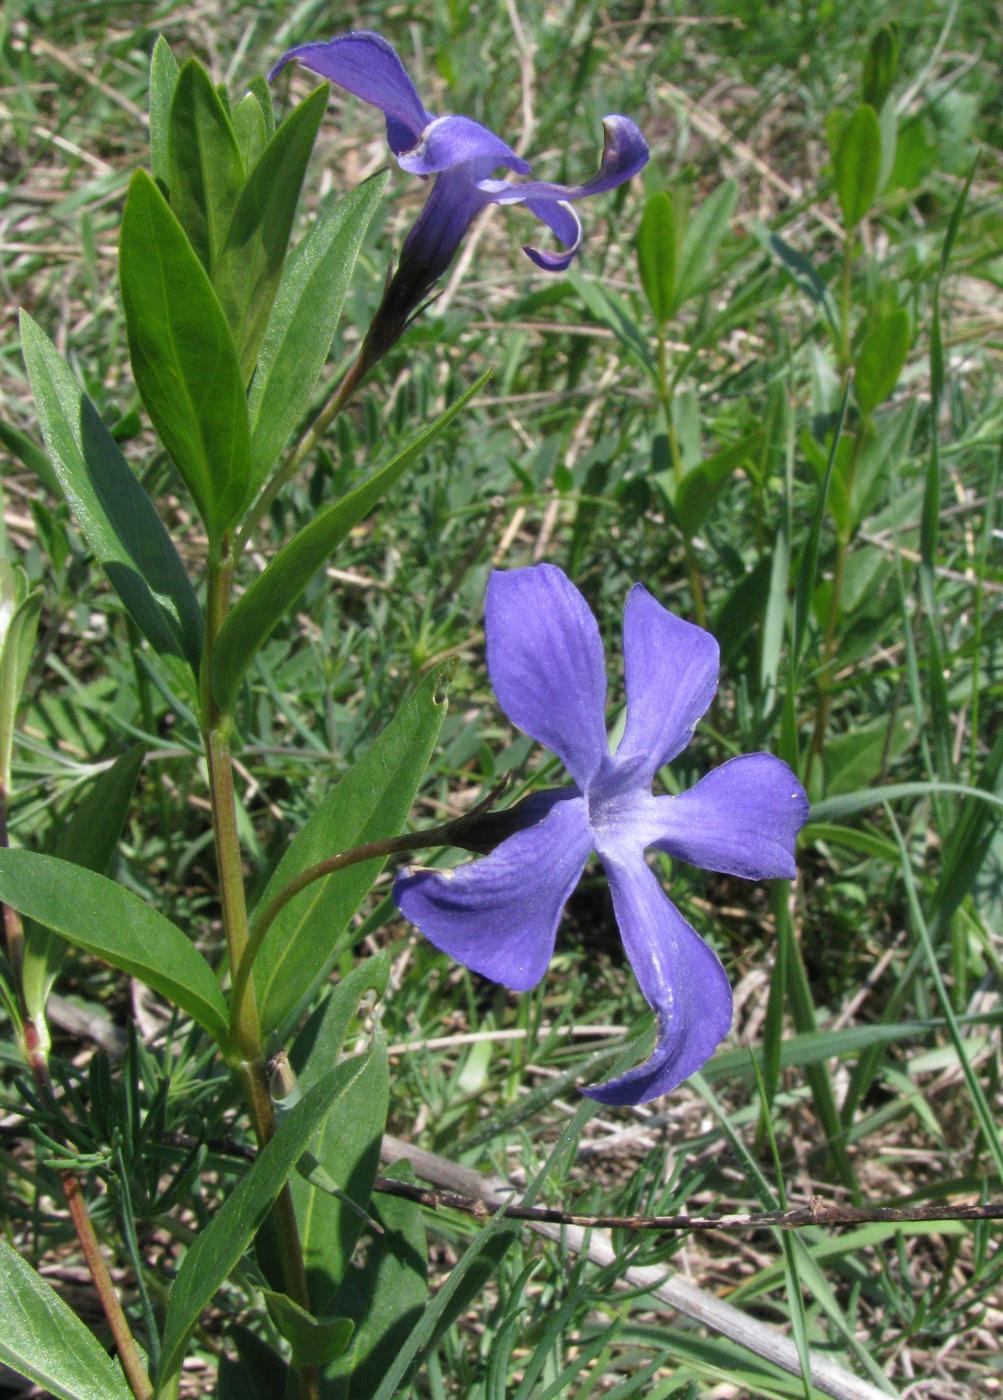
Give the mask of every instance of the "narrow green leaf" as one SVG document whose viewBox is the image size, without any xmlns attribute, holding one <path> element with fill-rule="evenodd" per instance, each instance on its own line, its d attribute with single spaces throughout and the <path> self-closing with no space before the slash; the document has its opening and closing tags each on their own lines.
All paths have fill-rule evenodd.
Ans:
<svg viewBox="0 0 1003 1400">
<path fill-rule="evenodd" d="M 37 475 L 44 485 L 57 495 L 59 494 L 58 482 L 45 452 L 26 434 L 5 420 L 0 419 L 0 441 L 17 460 Z"/>
<path fill-rule="evenodd" d="M 899 58 L 898 26 L 892 22 L 881 24 L 870 41 L 864 61 L 862 77 L 862 100 L 876 111 L 880 111 L 889 95 L 897 73 Z"/>
<path fill-rule="evenodd" d="M 395 716 L 355 766 L 342 778 L 292 841 L 261 898 L 261 909 L 299 873 L 326 857 L 364 843 L 398 834 L 404 825 L 447 709 L 441 671 L 427 676 L 416 689 L 403 700 Z M 267 1035 L 284 1023 L 311 994 L 339 949 L 339 939 L 385 862 L 375 860 L 348 867 L 312 884 L 291 900 L 276 918 L 263 943 L 253 969 L 263 1032 Z"/>
<path fill-rule="evenodd" d="M 385 190 L 389 172 L 382 171 L 336 202 L 325 201 L 313 226 L 286 263 L 265 334 L 249 396 L 251 427 L 251 492 L 255 494 L 275 466 L 286 443 L 308 407 L 318 378 L 329 353 L 346 295 L 368 227 Z"/>
<path fill-rule="evenodd" d="M 28 591 L 27 576 L 4 559 L 0 564 L 0 790 L 9 795 L 11 788 L 11 765 L 16 718 L 35 643 L 43 595 L 41 590 Z"/>
<path fill-rule="evenodd" d="M 248 87 L 248 92 L 255 97 L 260 106 L 265 126 L 266 142 L 270 141 L 276 130 L 276 125 L 270 85 L 264 76 L 258 75 L 253 78 Z"/>
<path fill-rule="evenodd" d="M 290 1051 L 290 1061 L 302 1089 L 307 1089 L 338 1062 L 348 1028 L 365 993 L 373 990 L 380 999 L 385 993 L 390 970 L 389 954 L 385 950 L 360 962 L 330 990 L 300 1030 Z"/>
<path fill-rule="evenodd" d="M 137 744 L 123 754 L 96 779 L 59 831 L 52 854 L 62 859 L 102 875 L 106 873 L 119 841 L 146 751 L 144 744 Z M 22 977 L 25 1001 L 30 1014 L 41 1023 L 44 1018 L 46 1002 L 65 953 L 66 940 L 28 919 L 25 925 L 25 951 Z"/>
<path fill-rule="evenodd" d="M 360 1269 L 354 1268 L 339 1292 L 334 1306 L 356 1320 L 356 1329 L 348 1356 L 325 1369 L 322 1386 L 323 1400 L 371 1400 L 385 1373 L 388 1357 L 395 1356 L 419 1320 L 427 1297 L 427 1244 L 421 1209 L 415 1202 L 389 1195 L 376 1195 L 370 1205 L 385 1233 L 370 1240 Z M 389 1177 L 414 1183 L 415 1177 L 409 1163 L 399 1161 L 386 1172 Z"/>
<path fill-rule="evenodd" d="M 888 397 L 897 384 L 909 350 L 911 335 L 910 317 L 906 309 L 900 308 L 878 322 L 865 337 L 856 356 L 854 391 L 861 413 L 869 414 Z"/>
<path fill-rule="evenodd" d="M 298 1369 L 308 1366 L 323 1367 L 343 1354 L 348 1346 L 354 1330 L 354 1322 L 348 1318 L 328 1316 L 314 1316 L 285 1294 L 264 1290 L 264 1297 L 268 1311 L 277 1329 L 290 1344 L 293 1368 Z"/>
<path fill-rule="evenodd" d="M 689 471 L 680 483 L 673 502 L 673 509 L 677 522 L 687 538 L 691 538 L 699 531 L 733 475 L 761 447 L 762 435 L 756 431 L 745 438 L 722 449 Z"/>
<path fill-rule="evenodd" d="M 253 168 L 238 199 L 214 268 L 213 283 L 233 334 L 245 383 L 251 377 L 282 272 L 303 178 L 331 89 L 325 83 L 295 108 L 283 122 Z M 249 95 L 259 111 L 257 99 Z"/>
<path fill-rule="evenodd" d="M 24 850 L 0 849 L 0 901 L 57 933 L 73 945 L 95 955 L 153 988 L 187 1013 L 221 1041 L 227 1034 L 226 1007 L 211 967 L 183 933 L 153 907 L 127 889 L 101 875 L 56 857 Z"/>
<path fill-rule="evenodd" d="M 217 702 L 224 713 L 231 712 L 242 677 L 256 652 L 307 587 L 308 582 L 348 533 L 375 505 L 482 388 L 488 377 L 483 375 L 385 466 L 353 491 L 324 510 L 292 539 L 250 586 L 227 617 L 213 653 L 211 683 Z"/>
<path fill-rule="evenodd" d="M 59 486 L 87 542 L 138 628 L 159 654 L 179 656 L 198 668 L 201 650 L 201 612 L 188 576 L 156 511 L 97 412 L 50 340 L 23 309 L 21 324 L 24 357 L 36 403 L 42 433 Z"/>
<path fill-rule="evenodd" d="M 810 821 L 842 821 L 849 817 L 887 802 L 913 798 L 952 794 L 978 800 L 1003 810 L 1003 797 L 982 789 L 950 782 L 928 781 L 917 781 L 881 786 L 834 796 L 812 804 Z"/>
<path fill-rule="evenodd" d="M 637 239 L 638 264 L 641 283 L 655 319 L 661 326 L 667 321 L 673 308 L 676 286 L 676 269 L 679 234 L 672 198 L 667 191 L 658 191 L 647 198 L 638 230 Z"/>
<path fill-rule="evenodd" d="M 170 111 L 168 147 L 168 184 L 171 207 L 206 272 L 212 274 L 246 175 L 231 121 L 207 72 L 195 58 L 185 62 L 177 79 Z"/>
<path fill-rule="evenodd" d="M 245 170 L 252 170 L 268 143 L 269 138 L 266 128 L 264 114 L 258 97 L 252 92 L 247 91 L 232 113 L 232 123 L 235 137 Z"/>
<path fill-rule="evenodd" d="M 693 215 L 686 228 L 678 259 L 675 305 L 680 307 L 699 290 L 709 264 L 727 233 L 737 200 L 738 190 L 734 181 L 726 180 L 707 197 Z"/>
<path fill-rule="evenodd" d="M 379 1165 L 380 1148 L 389 1106 L 389 1073 L 385 1043 L 376 1044 L 365 1071 L 331 1109 L 307 1146 L 337 1190 L 366 1210 Z M 349 1270 L 354 1249 L 364 1227 L 364 1219 L 345 1201 L 296 1174 L 289 1182 L 298 1219 L 312 1306 L 319 1315 L 340 1311 L 334 1301 L 339 1285 Z M 330 1073 L 334 1062 L 323 1064 L 314 1058 L 302 1087 L 321 1081 Z"/>
<path fill-rule="evenodd" d="M 154 182 L 141 170 L 132 179 L 121 224 L 120 273 L 131 360 L 137 385 L 154 425 L 197 504 L 211 537 L 218 537 L 232 523 L 244 503 L 248 490 L 249 430 L 243 381 L 228 324 L 207 276 L 183 230 Z"/>
<path fill-rule="evenodd" d="M 368 1064 L 369 1055 L 342 1063 L 311 1089 L 291 1111 L 256 1160 L 188 1250 L 170 1292 L 165 1323 L 159 1383 L 162 1387 L 180 1368 L 187 1339 L 202 1312 L 238 1263 L 303 1153 L 309 1141 L 335 1102 L 351 1088 Z"/>
<path fill-rule="evenodd" d="M 877 115 L 873 107 L 865 103 L 856 108 L 843 127 L 833 153 L 834 180 L 845 226 L 848 232 L 856 227 L 871 208 L 877 193 L 882 159 L 881 131 Z"/>
<path fill-rule="evenodd" d="M 155 44 L 151 59 L 148 100 L 151 166 L 154 177 L 166 186 L 169 182 L 168 145 L 171 109 L 179 74 L 179 65 L 167 40 L 161 34 Z"/>
<path fill-rule="evenodd" d="M 0 1316 L 4 1321 L 0 1333 L 0 1360 L 22 1376 L 28 1378 L 58 1400 L 131 1400 L 131 1391 L 120 1368 L 76 1314 L 6 1241 L 0 1238 Z"/>
</svg>

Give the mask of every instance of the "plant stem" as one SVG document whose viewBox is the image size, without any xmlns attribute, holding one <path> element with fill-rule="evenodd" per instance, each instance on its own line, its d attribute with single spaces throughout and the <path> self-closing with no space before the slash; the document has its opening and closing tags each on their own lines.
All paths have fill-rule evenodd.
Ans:
<svg viewBox="0 0 1003 1400">
<path fill-rule="evenodd" d="M 239 556 L 281 490 L 295 474 L 305 459 L 315 447 L 371 367 L 372 361 L 364 344 L 361 351 L 340 382 L 325 406 L 311 425 L 295 445 L 259 494 L 250 510 L 234 544 L 234 558 Z"/>
<path fill-rule="evenodd" d="M 58 1173 L 76 1235 L 129 1385 L 137 1400 L 151 1400 L 153 1389 L 103 1255 L 89 1214 L 80 1180 L 71 1169 L 62 1169 Z M 24 929 L 18 911 L 5 904 L 2 909 L 8 956 L 21 1015 L 21 1044 L 26 1061 L 37 1089 L 46 1103 L 54 1100 L 44 1042 L 25 999 L 23 981 Z M 0 787 L 0 846 L 8 848 L 7 813 L 8 794 Z"/>
<path fill-rule="evenodd" d="M 229 740 L 232 716 L 221 713 L 213 697 L 210 678 L 213 652 L 228 609 L 233 560 L 227 536 L 209 560 L 206 639 L 202 667 L 203 740 L 208 764 L 212 819 L 222 914 L 231 978 L 236 979 L 248 942 L 248 920 Z M 275 1133 L 275 1118 L 267 1086 L 259 1014 L 252 980 L 247 976 L 235 1011 L 232 1035 L 240 1058 L 238 1068 L 256 1138 L 262 1148 Z M 290 1297 L 310 1312 L 310 1298 L 292 1195 L 287 1184 L 278 1196 L 265 1226 L 274 1232 L 285 1287 Z M 319 1400 L 319 1373 L 315 1367 L 302 1368 L 298 1376 L 300 1400 Z"/>
</svg>

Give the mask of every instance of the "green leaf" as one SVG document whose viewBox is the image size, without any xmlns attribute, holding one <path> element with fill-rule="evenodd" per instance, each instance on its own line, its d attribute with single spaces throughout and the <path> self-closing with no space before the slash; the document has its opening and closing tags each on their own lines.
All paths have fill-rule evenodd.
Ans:
<svg viewBox="0 0 1003 1400">
<path fill-rule="evenodd" d="M 700 529 L 736 470 L 762 446 L 762 434 L 757 431 L 738 442 L 722 449 L 688 472 L 680 483 L 673 500 L 673 508 L 678 524 L 686 536 L 691 539 Z"/>
<path fill-rule="evenodd" d="M 862 101 L 880 112 L 890 92 L 897 73 L 899 57 L 898 25 L 892 22 L 881 24 L 871 39 L 864 61 L 862 79 Z"/>
<path fill-rule="evenodd" d="M 249 394 L 251 429 L 251 491 L 255 493 L 278 462 L 279 456 L 310 403 L 312 392 L 327 358 L 365 235 L 385 189 L 390 172 L 382 171 L 333 204 L 325 201 L 312 228 L 288 259 L 273 306 Z"/>
<path fill-rule="evenodd" d="M 369 1241 L 363 1262 L 344 1283 L 334 1305 L 357 1322 L 349 1355 L 325 1369 L 321 1391 L 324 1400 L 371 1400 L 386 1371 L 387 1358 L 395 1356 L 420 1318 L 427 1298 L 427 1243 L 420 1205 L 405 1198 L 376 1194 L 370 1207 L 385 1232 Z M 385 1175 L 395 1179 L 416 1182 L 410 1164 L 402 1161 L 391 1166 Z"/>
<path fill-rule="evenodd" d="M 314 1316 L 285 1294 L 264 1290 L 263 1294 L 269 1314 L 282 1336 L 290 1343 L 293 1368 L 298 1369 L 308 1366 L 323 1367 L 343 1354 L 349 1345 L 355 1324 L 350 1318 Z"/>
<path fill-rule="evenodd" d="M 826 792 L 828 796 L 855 791 L 879 777 L 883 767 L 899 758 L 917 738 L 915 719 L 908 713 L 896 717 L 891 715 L 855 725 L 847 732 L 828 738 L 823 754 L 824 769 L 826 777 Z"/>
<path fill-rule="evenodd" d="M 356 765 L 338 783 L 292 841 L 261 898 L 261 909 L 299 873 L 327 856 L 378 839 L 394 836 L 402 829 L 447 711 L 441 670 L 429 675 L 403 700 L 395 716 Z M 386 861 L 378 859 L 346 868 L 308 886 L 289 902 L 276 918 L 264 940 L 253 968 L 263 1033 L 267 1035 L 286 1021 L 311 994 L 335 955 L 345 928 Z"/>
<path fill-rule="evenodd" d="M 57 857 L 24 850 L 0 849 L 0 901 L 57 933 L 67 941 L 142 981 L 181 1008 L 221 1042 L 227 1035 L 226 1007 L 211 967 L 183 933 L 153 907 L 127 889 L 101 875 Z"/>
<path fill-rule="evenodd" d="M 360 486 L 323 510 L 284 547 L 266 569 L 254 580 L 227 617 L 214 648 L 210 682 L 222 713 L 231 712 L 243 676 L 255 653 L 302 594 L 308 582 L 353 527 L 362 520 L 411 465 L 464 408 L 486 383 L 487 373 L 480 378 L 386 465 Z"/>
<path fill-rule="evenodd" d="M 637 233 L 637 249 L 640 280 L 655 319 L 661 326 L 667 321 L 673 309 L 676 286 L 676 272 L 679 232 L 673 200 L 668 192 L 660 191 L 648 196 Z"/>
<path fill-rule="evenodd" d="M 167 186 L 169 182 L 169 169 L 168 146 L 171 110 L 179 74 L 179 65 L 167 40 L 160 34 L 155 44 L 151 59 L 148 101 L 151 166 L 154 178 Z"/>
<path fill-rule="evenodd" d="M 11 765 L 16 718 L 35 643 L 43 595 L 40 589 L 29 592 L 27 577 L 22 569 L 2 560 L 0 564 L 0 791 L 9 795 L 11 788 Z"/>
<path fill-rule="evenodd" d="M 254 167 L 238 199 L 213 271 L 213 283 L 234 337 L 245 383 L 251 377 L 279 283 L 302 183 L 331 89 L 325 83 L 295 108 L 282 123 Z M 257 99 L 249 95 L 259 111 Z"/>
<path fill-rule="evenodd" d="M 228 324 L 207 276 L 183 230 L 154 182 L 141 170 L 132 179 L 122 222 L 120 253 L 120 274 L 131 360 L 136 383 L 154 425 L 197 504 L 210 536 L 217 539 L 234 520 L 246 499 L 248 487 L 249 430 L 243 381 Z"/>
<path fill-rule="evenodd" d="M 341 1064 L 309 1091 L 283 1122 L 247 1172 L 188 1250 L 170 1292 L 165 1322 L 161 1366 L 157 1381 L 161 1386 L 179 1370 L 188 1338 L 201 1313 L 238 1263 L 328 1111 L 364 1071 L 368 1063 L 368 1055 Z"/>
<path fill-rule="evenodd" d="M 47 336 L 23 309 L 21 327 L 24 356 L 46 447 L 61 490 L 84 537 L 137 626 L 159 653 L 180 656 L 197 669 L 201 651 L 201 614 L 191 583 L 155 508 L 91 403 Z"/>
<path fill-rule="evenodd" d="M 175 87 L 169 122 L 167 182 L 173 211 L 206 272 L 212 275 L 246 174 L 230 119 L 208 73 L 197 60 L 191 58 L 182 66 Z"/>
<path fill-rule="evenodd" d="M 864 337 L 856 357 L 854 391 L 861 414 L 869 414 L 888 397 L 897 383 L 909 351 L 911 336 L 911 325 L 908 310 L 900 308 L 881 320 Z"/>
<path fill-rule="evenodd" d="M 123 754 L 97 778 L 58 833 L 53 852 L 55 856 L 102 875 L 106 873 L 119 841 L 146 751 L 144 745 L 138 743 Z M 46 1002 L 65 953 L 66 941 L 46 928 L 29 920 L 25 925 L 25 947 L 22 981 L 25 1000 L 30 1016 L 43 1025 Z"/>
<path fill-rule="evenodd" d="M 873 107 L 865 103 L 856 109 L 844 124 L 833 152 L 833 163 L 836 192 L 842 212 L 845 227 L 849 232 L 856 227 L 871 208 L 877 193 L 881 167 L 882 152 L 881 133 L 877 115 Z"/>
<path fill-rule="evenodd" d="M 676 307 L 681 306 L 699 290 L 708 266 L 728 230 L 738 195 L 737 185 L 731 180 L 726 180 L 705 199 L 687 225 L 678 258 L 676 296 Z"/>
<path fill-rule="evenodd" d="M 255 93 L 247 91 L 233 112 L 231 118 L 235 137 L 245 170 L 252 170 L 268 143 L 269 138 L 261 104 Z"/>
<path fill-rule="evenodd" d="M 218 1400 L 273 1400 L 284 1395 L 289 1377 L 289 1368 L 286 1362 L 260 1338 L 246 1327 L 235 1324 L 227 1328 L 226 1339 L 237 1349 L 237 1360 L 231 1360 L 225 1355 L 220 1358 L 218 1374 Z"/>
<path fill-rule="evenodd" d="M 290 1051 L 290 1062 L 302 1088 L 308 1088 L 338 1061 L 346 1034 L 363 995 L 371 990 L 380 998 L 385 993 L 390 971 L 389 955 L 385 950 L 359 963 L 331 989 L 300 1030 Z"/>
<path fill-rule="evenodd" d="M 59 1400 L 130 1400 L 131 1391 L 117 1362 L 112 1359 L 76 1314 L 7 1242 L 0 1238 L 0 1315 L 4 1319 L 0 1334 L 0 1360 Z"/>
<path fill-rule="evenodd" d="M 333 1301 L 338 1288 L 350 1269 L 352 1254 L 364 1226 L 364 1218 L 350 1207 L 349 1200 L 366 1210 L 379 1165 L 380 1147 L 386 1123 L 389 1101 L 389 1074 L 385 1042 L 378 1042 L 364 1072 L 333 1107 L 307 1146 L 334 1186 L 347 1197 L 345 1201 L 296 1174 L 290 1185 L 298 1219 L 312 1307 L 319 1313 L 338 1311 Z M 334 1061 L 323 1062 L 315 1054 L 308 1065 L 303 1087 L 324 1079 L 331 1071 Z"/>
<path fill-rule="evenodd" d="M 55 494 L 59 494 L 58 482 L 46 454 L 26 433 L 0 418 L 0 441 L 16 459 L 31 471 Z"/>
</svg>

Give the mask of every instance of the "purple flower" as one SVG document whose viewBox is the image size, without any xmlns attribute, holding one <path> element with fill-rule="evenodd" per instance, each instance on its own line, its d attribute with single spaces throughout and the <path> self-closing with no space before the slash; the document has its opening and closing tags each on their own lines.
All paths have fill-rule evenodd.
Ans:
<svg viewBox="0 0 1003 1400">
<path fill-rule="evenodd" d="M 638 583 L 628 596 L 623 620 L 627 722 L 615 754 L 610 755 L 604 721 L 606 674 L 599 629 L 582 595 L 558 568 L 544 564 L 491 575 L 485 605 L 488 670 L 500 704 L 513 723 L 561 757 L 574 785 L 538 795 L 532 819 L 485 857 L 452 870 L 401 875 L 394 890 L 398 905 L 432 943 L 469 968 L 516 991 L 528 990 L 542 978 L 549 962 L 562 909 L 595 849 L 608 877 L 621 938 L 642 991 L 657 1016 L 658 1038 L 652 1058 L 615 1080 L 583 1091 L 604 1104 L 626 1105 L 647 1101 L 672 1089 L 704 1063 L 731 1026 L 731 993 L 726 975 L 715 954 L 667 899 L 643 855 L 650 847 L 705 868 L 750 879 L 795 877 L 795 836 L 808 817 L 808 797 L 786 763 L 761 752 L 729 760 L 680 796 L 652 795 L 653 776 L 685 747 L 717 688 L 719 648 L 710 633 L 669 613 Z"/>
<path fill-rule="evenodd" d="M 377 33 L 361 31 L 295 47 L 284 54 L 269 75 L 270 80 L 293 59 L 385 112 L 388 143 L 402 169 L 421 178 L 435 176 L 430 196 L 404 244 L 400 264 L 382 309 L 385 339 L 393 328 L 398 335 L 437 279 L 445 272 L 474 217 L 488 204 L 522 204 L 554 233 L 566 251 L 552 254 L 527 245 L 523 250 L 541 268 L 557 271 L 567 267 L 580 246 L 582 229 L 571 202 L 613 189 L 638 172 L 648 160 L 648 147 L 638 128 L 625 116 L 613 115 L 604 118 L 604 149 L 599 171 L 592 179 L 576 187 L 532 180 L 517 185 L 490 177 L 500 167 L 526 176 L 531 168 L 504 140 L 472 119 L 457 115 L 432 116 L 424 107 L 394 48 Z"/>
</svg>

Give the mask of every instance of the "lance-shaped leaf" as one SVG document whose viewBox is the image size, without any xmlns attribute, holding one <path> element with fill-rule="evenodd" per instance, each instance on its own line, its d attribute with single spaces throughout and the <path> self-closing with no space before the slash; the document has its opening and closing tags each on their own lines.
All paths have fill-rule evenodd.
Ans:
<svg viewBox="0 0 1003 1400">
<path fill-rule="evenodd" d="M 232 119 L 234 133 L 245 169 L 252 170 L 268 143 L 269 138 L 262 106 L 257 96 L 252 92 L 247 92 L 233 110 Z"/>
<path fill-rule="evenodd" d="M 352 1201 L 366 1211 L 379 1164 L 380 1146 L 386 1123 L 389 1099 L 389 1074 L 385 1044 L 379 1044 L 353 1088 L 334 1105 L 308 1147 L 328 1179 L 315 1184 L 299 1172 L 290 1183 L 298 1220 L 312 1306 L 318 1314 L 338 1314 L 332 1300 L 350 1267 L 352 1254 L 364 1227 L 364 1217 L 350 1206 Z M 313 1054 L 300 1083 L 305 1090 L 331 1073 L 334 1061 L 324 1061 Z M 341 1193 L 340 1197 L 330 1190 L 332 1185 Z"/>
<path fill-rule="evenodd" d="M 179 65 L 167 40 L 161 34 L 155 44 L 151 59 L 148 100 L 149 114 L 150 159 L 154 177 L 167 186 L 169 181 L 169 169 L 168 148 L 171 109 L 179 76 Z"/>
<path fill-rule="evenodd" d="M 333 203 L 324 201 L 313 226 L 286 263 L 263 341 L 249 395 L 251 427 L 251 492 L 256 492 L 277 463 L 285 444 L 308 408 L 315 385 L 328 356 L 365 234 L 385 189 L 389 173 L 384 170 Z"/>
<path fill-rule="evenodd" d="M 180 929 L 134 893 L 104 876 L 50 855 L 22 850 L 0 849 L 0 901 L 59 934 L 68 942 L 142 981 L 182 1009 L 221 1042 L 227 1035 L 226 1007 L 211 967 Z"/>
<path fill-rule="evenodd" d="M 676 305 L 680 306 L 699 289 L 709 264 L 728 230 L 730 221 L 737 199 L 738 190 L 734 181 L 726 180 L 705 199 L 687 224 L 678 259 Z"/>
<path fill-rule="evenodd" d="M 298 874 L 330 855 L 400 833 L 439 733 L 446 707 L 442 673 L 432 673 L 403 700 L 395 716 L 355 766 L 341 779 L 292 841 L 262 896 L 261 909 Z M 253 969 L 263 1033 L 267 1034 L 283 1024 L 310 996 L 339 950 L 340 937 L 386 861 L 381 858 L 348 867 L 307 886 L 278 914 L 263 942 Z"/>
<path fill-rule="evenodd" d="M 242 677 L 256 652 L 304 591 L 311 577 L 355 525 L 362 520 L 411 465 L 461 411 L 487 380 L 486 373 L 385 466 L 360 486 L 324 510 L 289 542 L 241 597 L 226 619 L 213 652 L 211 683 L 219 708 L 226 714 L 232 709 Z"/>
<path fill-rule="evenodd" d="M 159 654 L 179 656 L 197 668 L 201 650 L 201 614 L 192 586 L 167 532 L 152 503 L 92 404 L 48 337 L 23 309 L 21 325 L 24 356 L 51 465 L 79 528 L 138 628 Z"/>
<path fill-rule="evenodd" d="M 183 65 L 175 85 L 169 119 L 167 180 L 171 206 L 205 270 L 211 275 L 224 243 L 228 227 L 244 182 L 245 172 L 232 124 L 220 97 L 202 65 L 192 58 Z"/>
<path fill-rule="evenodd" d="M 0 1347 L 0 1360 L 59 1400 L 131 1400 L 131 1391 L 120 1368 L 76 1314 L 7 1241 L 0 1239 Z"/>
<path fill-rule="evenodd" d="M 679 225 L 674 201 L 668 192 L 660 191 L 649 196 L 644 208 L 637 235 L 638 265 L 642 286 L 656 321 L 662 325 L 669 319 L 675 303 L 677 257 L 680 239 Z"/>
<path fill-rule="evenodd" d="M 761 445 L 762 433 L 754 432 L 741 440 L 722 449 L 689 471 L 680 483 L 671 502 L 680 528 L 688 538 L 692 538 L 700 529 L 737 469 L 745 463 Z"/>
<path fill-rule="evenodd" d="M 138 170 L 132 180 L 123 216 L 120 252 L 120 274 L 131 360 L 136 382 L 153 424 L 191 492 L 211 537 L 218 538 L 234 520 L 246 498 L 248 485 L 249 433 L 244 385 L 228 324 L 207 276 L 179 222 L 150 176 Z"/>
<path fill-rule="evenodd" d="M 201 1313 L 237 1264 L 328 1111 L 366 1069 L 368 1054 L 341 1064 L 309 1091 L 286 1118 L 256 1160 L 188 1250 L 170 1292 L 165 1324 L 159 1382 L 162 1387 L 180 1368 L 186 1342 Z"/>
<path fill-rule="evenodd" d="M 867 333 L 856 356 L 854 391 L 861 413 L 869 414 L 888 397 L 897 384 L 909 350 L 911 331 L 909 312 L 904 308 L 899 308 L 884 318 Z"/>
<path fill-rule="evenodd" d="M 864 102 L 855 110 L 842 127 L 833 151 L 833 165 L 836 191 L 847 231 L 853 230 L 868 212 L 877 194 L 882 160 L 882 146 L 880 125 L 874 108 Z"/>
<path fill-rule="evenodd" d="M 95 780 L 82 799 L 77 802 L 69 819 L 60 829 L 51 853 L 59 858 L 104 875 L 119 841 L 146 751 L 144 745 L 138 743 L 123 754 Z M 25 1001 L 29 1014 L 37 1021 L 39 1031 L 44 1034 L 44 1016 L 47 998 L 59 970 L 67 945 L 66 940 L 30 920 L 25 923 L 25 944 L 22 982 Z"/>
<path fill-rule="evenodd" d="M 41 590 L 29 591 L 27 577 L 22 569 L 2 560 L 0 564 L 0 791 L 9 795 L 11 788 L 11 766 L 15 721 L 36 637 L 42 598 Z"/>
<path fill-rule="evenodd" d="M 214 262 L 212 280 L 234 337 L 239 362 L 245 381 L 251 377 L 279 282 L 304 175 L 330 91 L 325 83 L 299 104 L 279 127 L 252 170 L 238 198 L 218 256 Z M 249 94 L 260 114 L 260 106 L 253 94 Z"/>
</svg>

